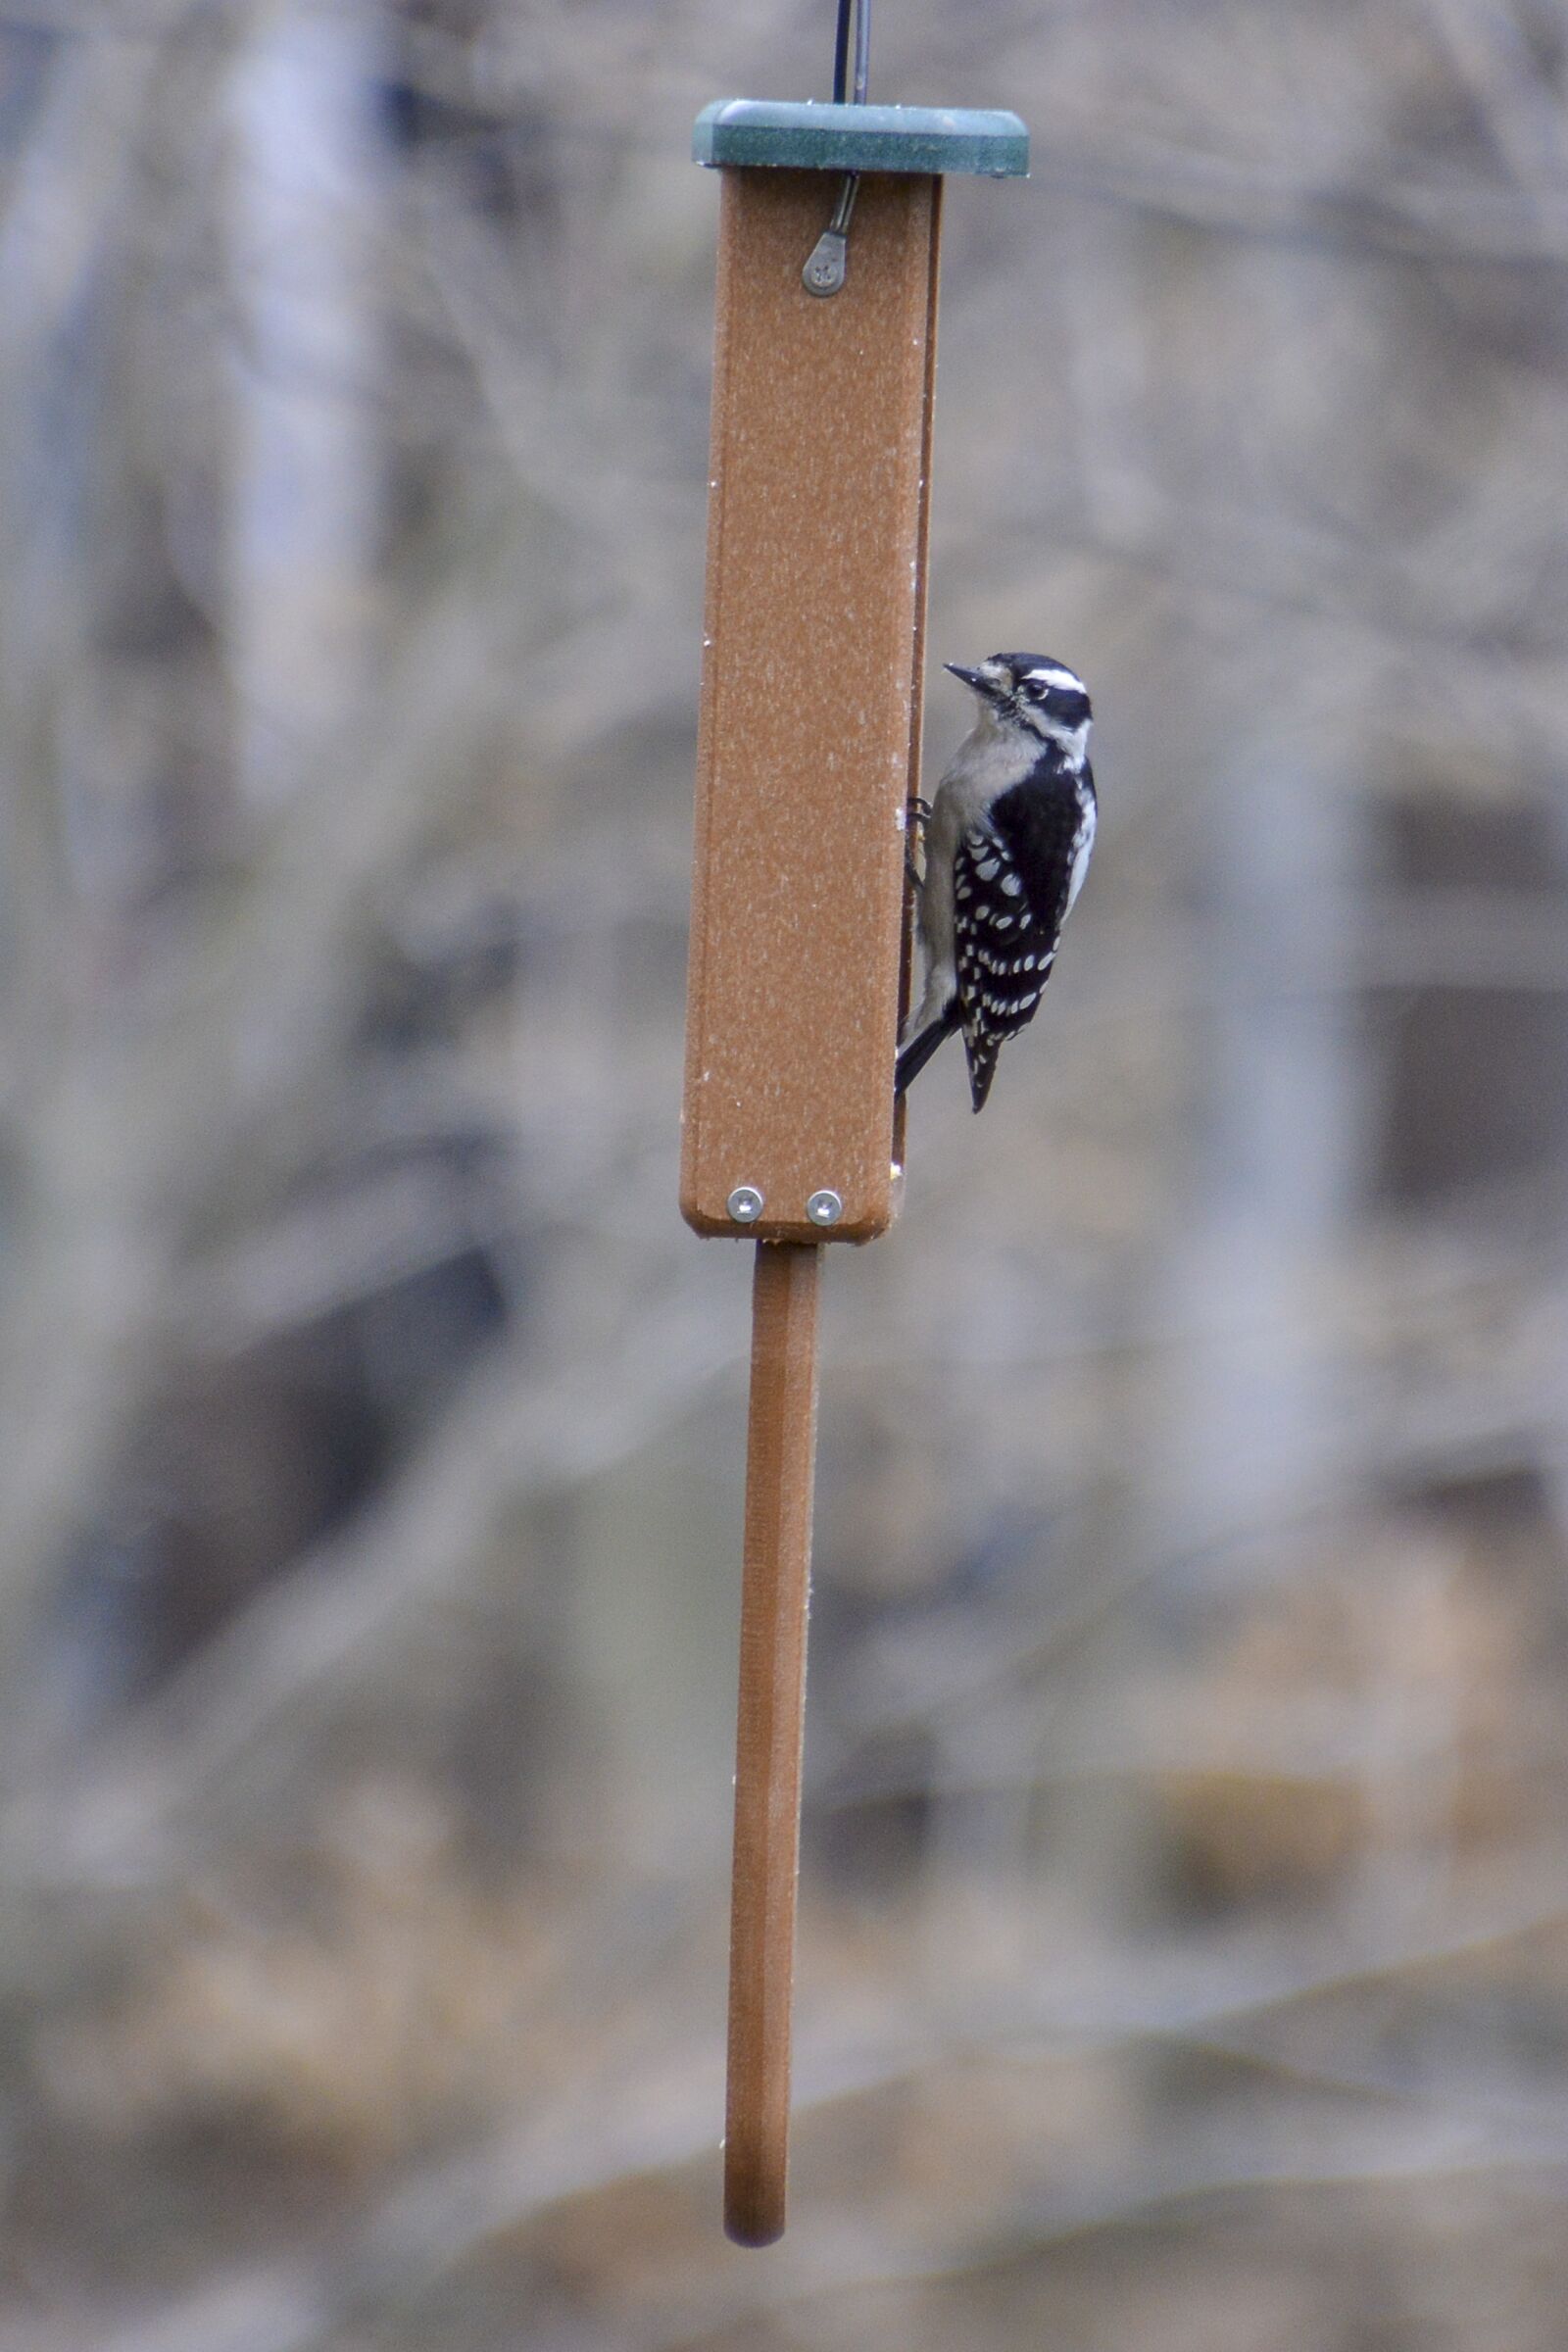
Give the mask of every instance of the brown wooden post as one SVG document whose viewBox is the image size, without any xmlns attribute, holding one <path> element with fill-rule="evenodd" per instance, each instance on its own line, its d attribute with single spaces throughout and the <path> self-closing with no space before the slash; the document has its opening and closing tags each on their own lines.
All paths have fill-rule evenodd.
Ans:
<svg viewBox="0 0 1568 2352">
<path fill-rule="evenodd" d="M 735 1793 L 725 2158 L 725 2227 L 740 2243 L 765 2245 L 784 2230 L 789 2119 L 791 2024 L 816 1394 L 816 1328 L 820 1247 L 761 1242 L 756 1249 Z"/>
<path fill-rule="evenodd" d="M 1028 143 L 1017 118 L 863 107 L 782 107 L 736 100 L 708 110 L 698 125 L 698 159 L 722 165 L 709 535 L 681 1179 L 681 1211 L 699 1233 L 757 1240 L 737 1755 L 725 2183 L 725 2227 L 743 2244 L 768 2244 L 784 2229 L 800 1783 L 814 1438 L 819 1244 L 879 1236 L 898 1210 L 902 1134 L 892 1090 L 906 929 L 906 808 L 917 787 L 942 172 L 1022 172 Z M 802 277 L 850 170 L 859 173 L 842 289 L 823 299 Z"/>
</svg>

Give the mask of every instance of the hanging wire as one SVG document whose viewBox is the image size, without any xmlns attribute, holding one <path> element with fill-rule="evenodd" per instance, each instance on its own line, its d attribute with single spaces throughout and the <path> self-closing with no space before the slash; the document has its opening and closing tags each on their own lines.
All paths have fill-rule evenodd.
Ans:
<svg viewBox="0 0 1568 2352">
<path fill-rule="evenodd" d="M 840 105 L 846 102 L 848 90 L 850 32 L 853 0 L 839 0 L 838 8 L 833 81 L 833 102 Z"/>
<path fill-rule="evenodd" d="M 855 46 L 853 103 L 865 104 L 868 82 L 871 0 L 839 0 L 836 31 L 833 93 L 834 103 L 843 104 L 850 98 L 850 23 L 853 4 L 855 17 Z"/>
<path fill-rule="evenodd" d="M 845 282 L 848 265 L 848 235 L 858 187 L 858 173 L 851 172 L 845 175 L 830 222 L 814 246 L 802 273 L 806 289 L 814 296 L 829 297 L 839 292 Z M 855 49 L 853 104 L 865 105 L 868 80 L 870 28 L 870 0 L 857 0 L 855 15 Z M 835 104 L 845 104 L 850 53 L 850 20 L 852 0 L 839 0 L 836 30 L 833 95 Z"/>
</svg>

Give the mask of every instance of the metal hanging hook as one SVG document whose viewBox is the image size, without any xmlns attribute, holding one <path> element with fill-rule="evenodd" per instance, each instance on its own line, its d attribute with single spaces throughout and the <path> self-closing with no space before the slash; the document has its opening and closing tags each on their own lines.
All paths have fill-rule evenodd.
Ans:
<svg viewBox="0 0 1568 2352">
<path fill-rule="evenodd" d="M 844 179 L 832 217 L 805 266 L 803 281 L 808 293 L 819 297 L 831 296 L 841 290 L 847 275 L 848 234 L 858 187 L 858 173 L 849 173 Z"/>
<path fill-rule="evenodd" d="M 848 235 L 858 187 L 858 173 L 848 173 L 844 179 L 829 223 L 813 248 L 803 271 L 803 283 L 809 294 L 825 298 L 836 294 L 846 282 L 848 264 Z M 855 55 L 852 104 L 865 105 L 868 82 L 871 0 L 858 0 L 855 9 Z M 834 104 L 846 104 L 850 49 L 850 21 L 852 0 L 839 0 L 835 44 Z"/>
</svg>

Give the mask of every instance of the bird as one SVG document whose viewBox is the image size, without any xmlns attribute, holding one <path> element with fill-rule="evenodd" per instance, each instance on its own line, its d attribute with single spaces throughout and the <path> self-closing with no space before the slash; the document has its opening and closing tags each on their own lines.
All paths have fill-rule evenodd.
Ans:
<svg viewBox="0 0 1568 2352">
<path fill-rule="evenodd" d="M 1032 1019 L 1055 958 L 1061 929 L 1082 886 L 1095 840 L 1099 805 L 1087 748 L 1093 715 L 1089 694 L 1075 670 L 1047 656 L 1000 652 L 974 666 L 944 665 L 977 696 L 980 713 L 938 785 L 924 828 L 924 864 L 915 888 L 924 978 L 921 1000 L 904 1029 L 896 1065 L 895 1092 L 902 1095 L 949 1035 L 963 1036 L 973 1110 L 978 1114 L 989 1098 L 1001 1047 Z"/>
</svg>

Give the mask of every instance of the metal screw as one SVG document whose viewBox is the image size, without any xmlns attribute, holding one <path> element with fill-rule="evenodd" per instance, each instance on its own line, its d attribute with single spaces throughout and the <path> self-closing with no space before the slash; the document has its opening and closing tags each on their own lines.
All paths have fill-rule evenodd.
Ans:
<svg viewBox="0 0 1568 2352">
<path fill-rule="evenodd" d="M 829 298 L 842 289 L 847 277 L 847 237 L 843 232 L 830 227 L 823 232 L 808 261 L 803 271 L 803 281 L 808 293 L 820 298 Z"/>
<path fill-rule="evenodd" d="M 761 1214 L 764 1204 L 764 1196 L 755 1186 L 741 1185 L 734 1189 L 728 1197 L 726 1205 L 731 1218 L 738 1223 L 749 1224 L 757 1221 Z"/>
<path fill-rule="evenodd" d="M 831 1226 L 841 1219 L 844 1204 L 840 1196 L 833 1190 L 824 1188 L 812 1194 L 806 1203 L 807 1215 L 817 1226 Z"/>
</svg>

